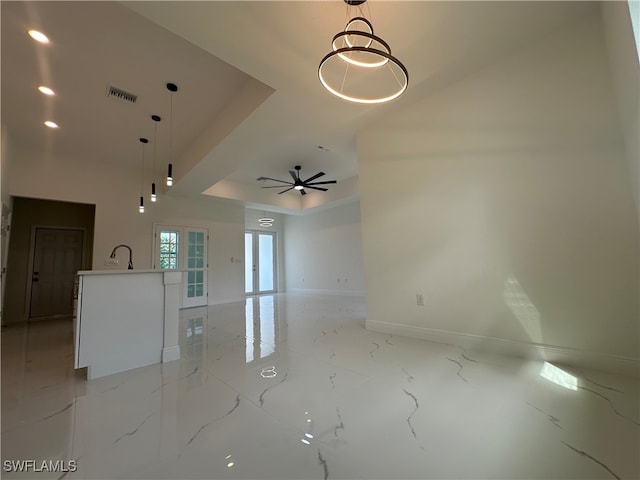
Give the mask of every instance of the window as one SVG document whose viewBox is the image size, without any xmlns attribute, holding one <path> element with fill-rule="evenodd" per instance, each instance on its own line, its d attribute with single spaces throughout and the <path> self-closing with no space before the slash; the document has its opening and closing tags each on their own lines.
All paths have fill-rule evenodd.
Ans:
<svg viewBox="0 0 640 480">
<path fill-rule="evenodd" d="M 160 269 L 179 269 L 179 231 L 161 230 L 159 244 L 160 258 L 159 262 Z"/>
</svg>

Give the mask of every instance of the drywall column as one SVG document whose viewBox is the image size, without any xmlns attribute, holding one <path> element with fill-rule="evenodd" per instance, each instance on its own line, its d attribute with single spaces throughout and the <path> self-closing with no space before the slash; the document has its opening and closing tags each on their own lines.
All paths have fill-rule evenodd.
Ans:
<svg viewBox="0 0 640 480">
<path fill-rule="evenodd" d="M 164 286 L 164 335 L 162 355 L 162 362 L 164 363 L 180 359 L 180 352 L 178 332 L 180 296 L 182 272 L 164 272 L 163 280 Z"/>
</svg>

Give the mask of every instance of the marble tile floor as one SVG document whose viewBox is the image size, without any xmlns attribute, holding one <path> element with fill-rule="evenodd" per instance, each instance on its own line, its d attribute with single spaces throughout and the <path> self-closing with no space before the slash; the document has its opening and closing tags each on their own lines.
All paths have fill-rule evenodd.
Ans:
<svg viewBox="0 0 640 480">
<path fill-rule="evenodd" d="M 367 331 L 364 327 L 365 310 L 362 298 L 279 294 L 248 298 L 245 302 L 182 310 L 180 327 L 182 359 L 165 365 L 155 365 L 89 381 L 73 370 L 72 327 L 70 321 L 33 323 L 27 327 L 8 327 L 2 329 L 2 478 L 67 479 L 156 478 L 261 479 L 640 479 L 640 437 L 638 379 L 474 352 L 447 345 Z M 21 460 L 34 460 L 27 472 L 16 472 Z"/>
</svg>

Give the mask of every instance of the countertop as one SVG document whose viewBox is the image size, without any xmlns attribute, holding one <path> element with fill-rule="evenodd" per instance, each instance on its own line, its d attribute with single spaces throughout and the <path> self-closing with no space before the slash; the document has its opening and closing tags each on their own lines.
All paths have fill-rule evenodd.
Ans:
<svg viewBox="0 0 640 480">
<path fill-rule="evenodd" d="M 161 274 L 165 272 L 164 270 L 150 269 L 134 269 L 130 270 L 126 269 L 107 269 L 103 270 L 86 270 L 78 271 L 76 275 L 110 275 L 125 274 L 154 273 Z"/>
</svg>

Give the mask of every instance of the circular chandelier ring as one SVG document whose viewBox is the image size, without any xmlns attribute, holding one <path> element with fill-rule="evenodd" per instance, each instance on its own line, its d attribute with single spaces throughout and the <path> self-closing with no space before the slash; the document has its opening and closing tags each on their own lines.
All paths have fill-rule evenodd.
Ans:
<svg viewBox="0 0 640 480">
<path fill-rule="evenodd" d="M 334 95 L 345 100 L 356 103 L 371 104 L 383 103 L 394 99 L 401 95 L 406 89 L 408 85 L 408 72 L 405 66 L 397 59 L 390 54 L 380 50 L 362 47 L 352 47 L 348 48 L 341 48 L 327 54 L 321 61 L 318 70 L 319 79 L 325 88 Z M 338 91 L 330 86 L 324 78 L 322 74 L 323 65 L 331 58 L 338 55 L 354 51 L 370 53 L 382 56 L 397 66 L 402 72 L 404 76 L 404 84 L 400 86 L 400 89 L 394 93 L 386 97 L 369 99 L 350 96 Z"/>
<path fill-rule="evenodd" d="M 353 65 L 368 68 L 376 68 L 384 65 L 390 60 L 391 52 L 390 46 L 381 38 L 366 32 L 354 30 L 340 32 L 333 37 L 332 47 L 335 52 L 342 50 L 342 52 L 338 54 L 341 59 Z M 354 60 L 343 54 L 346 52 L 363 52 L 377 54 L 383 51 L 368 46 L 374 41 L 380 43 L 387 51 L 384 57 L 381 61 L 368 63 Z M 336 48 L 336 42 L 343 37 L 349 35 L 355 35 L 365 37 L 369 39 L 369 43 L 366 47 L 354 46 Z M 400 63 L 398 60 L 394 63 Z M 345 40 L 347 44 L 349 43 Z"/>
<path fill-rule="evenodd" d="M 364 17 L 354 17 L 347 23 L 344 30 L 345 32 L 350 31 L 349 28 L 352 24 L 358 21 L 367 25 L 370 34 L 374 34 L 373 25 Z M 353 47 L 348 38 L 344 40 L 349 47 Z M 366 47 L 369 47 L 373 41 L 373 39 L 369 39 Z M 359 30 L 354 30 L 357 31 Z"/>
</svg>

